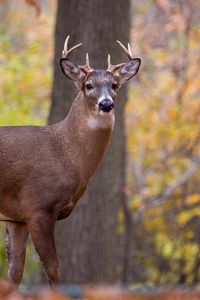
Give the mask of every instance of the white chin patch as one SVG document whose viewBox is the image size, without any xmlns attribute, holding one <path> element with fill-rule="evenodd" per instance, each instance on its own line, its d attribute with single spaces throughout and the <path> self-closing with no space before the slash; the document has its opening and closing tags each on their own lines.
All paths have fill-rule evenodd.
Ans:
<svg viewBox="0 0 200 300">
<path fill-rule="evenodd" d="M 115 120 L 115 118 L 113 110 L 112 110 L 109 112 L 104 112 L 100 110 L 99 110 L 98 114 L 93 114 L 88 117 L 87 121 L 89 128 L 94 129 L 104 129 L 109 128 L 113 129 Z"/>
</svg>

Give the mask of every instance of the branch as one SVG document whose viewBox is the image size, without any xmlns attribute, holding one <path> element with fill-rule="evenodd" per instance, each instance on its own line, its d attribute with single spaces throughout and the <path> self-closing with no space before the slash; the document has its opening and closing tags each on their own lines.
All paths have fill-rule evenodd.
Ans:
<svg viewBox="0 0 200 300">
<path fill-rule="evenodd" d="M 152 199 L 149 203 L 147 203 L 145 208 L 148 209 L 146 208 L 154 207 L 162 203 L 170 197 L 175 189 L 180 186 L 187 182 L 190 177 L 196 173 L 199 169 L 200 165 L 200 161 L 194 161 L 196 162 L 192 162 L 189 168 L 176 180 L 166 188 L 166 189 L 160 197 L 156 197 Z"/>
</svg>

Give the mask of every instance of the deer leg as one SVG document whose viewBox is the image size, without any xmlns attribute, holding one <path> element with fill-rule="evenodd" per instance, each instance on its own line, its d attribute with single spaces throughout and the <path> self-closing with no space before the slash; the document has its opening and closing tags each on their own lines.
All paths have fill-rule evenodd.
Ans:
<svg viewBox="0 0 200 300">
<path fill-rule="evenodd" d="M 36 250 L 43 265 L 47 278 L 48 281 L 51 287 L 57 284 L 58 284 L 58 263 L 55 244 L 54 237 L 54 231 L 55 221 L 50 217 L 42 214 L 39 216 L 34 216 L 30 222 L 29 224 L 29 228 L 32 238 L 34 246 Z"/>
<path fill-rule="evenodd" d="M 16 285 L 14 286 L 18 286 L 22 278 L 24 266 L 25 259 L 26 245 L 29 232 L 28 233 L 27 225 L 22 223 L 10 222 L 6 222 L 6 242 L 8 261 L 8 272 L 10 283 Z"/>
</svg>

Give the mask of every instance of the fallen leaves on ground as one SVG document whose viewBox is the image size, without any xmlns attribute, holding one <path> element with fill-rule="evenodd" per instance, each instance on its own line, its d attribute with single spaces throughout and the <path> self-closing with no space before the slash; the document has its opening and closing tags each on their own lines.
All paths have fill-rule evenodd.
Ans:
<svg viewBox="0 0 200 300">
<path fill-rule="evenodd" d="M 180 290 L 182 289 L 167 291 L 162 291 L 153 293 L 139 294 L 135 293 L 131 294 L 118 287 L 112 286 L 89 286 L 85 288 L 84 294 L 81 298 L 76 300 L 200 300 L 200 292 L 193 290 Z M 0 279 L 0 300 L 73 300 L 72 298 L 63 295 L 51 290 L 44 290 L 40 293 L 36 295 L 37 294 L 31 294 L 19 292 L 11 288 L 8 283 L 4 280 Z"/>
</svg>

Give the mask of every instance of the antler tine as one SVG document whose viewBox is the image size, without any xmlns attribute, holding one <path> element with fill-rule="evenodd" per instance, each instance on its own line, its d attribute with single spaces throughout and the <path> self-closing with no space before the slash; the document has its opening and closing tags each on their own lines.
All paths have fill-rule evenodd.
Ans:
<svg viewBox="0 0 200 300">
<path fill-rule="evenodd" d="M 133 58 L 133 56 L 129 42 L 128 44 L 128 48 L 127 48 L 118 40 L 116 41 L 119 45 L 124 51 L 128 57 L 129 60 L 132 60 Z M 108 67 L 107 71 L 112 72 L 116 69 L 122 66 L 123 65 L 125 64 L 123 63 L 115 65 L 112 65 L 111 62 L 111 57 L 109 53 L 108 55 L 108 60 L 107 58 L 108 63 Z"/>
<path fill-rule="evenodd" d="M 130 60 L 134 59 L 133 58 L 133 56 L 129 42 L 128 44 L 128 49 L 118 40 L 116 41 L 119 45 L 125 52 L 129 59 Z"/>
<path fill-rule="evenodd" d="M 112 72 L 117 68 L 118 68 L 124 64 L 122 63 L 116 65 L 112 65 L 111 60 L 111 56 L 112 55 L 108 54 L 107 62 L 108 66 L 107 71 Z"/>
<path fill-rule="evenodd" d="M 89 68 L 90 68 L 89 57 L 88 53 L 86 53 L 86 61 L 85 66 Z"/>
<path fill-rule="evenodd" d="M 133 56 L 131 48 L 130 43 L 128 43 L 128 51 L 130 54 L 132 60 L 133 58 Z"/>
<path fill-rule="evenodd" d="M 81 66 L 78 67 L 82 68 L 80 69 L 86 73 L 91 72 L 89 71 L 93 71 L 93 70 L 90 66 L 89 60 L 89 56 L 87 52 L 86 54 L 86 61 L 85 65 Z"/>
<path fill-rule="evenodd" d="M 68 50 L 68 45 L 69 37 L 71 36 L 67 36 L 67 37 L 64 44 L 64 48 L 62 52 L 62 58 L 67 58 L 72 51 L 77 48 L 79 47 L 84 43 L 81 43 L 77 45 L 74 46 Z"/>
<path fill-rule="evenodd" d="M 108 56 L 107 60 L 108 68 L 109 70 L 112 65 L 111 62 L 111 57 L 109 53 Z"/>
</svg>

